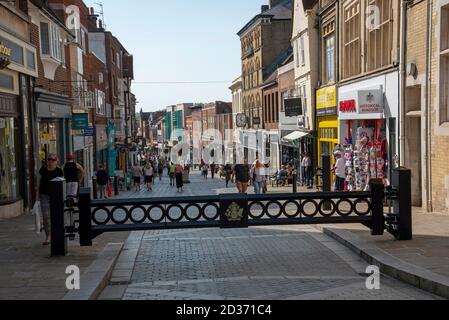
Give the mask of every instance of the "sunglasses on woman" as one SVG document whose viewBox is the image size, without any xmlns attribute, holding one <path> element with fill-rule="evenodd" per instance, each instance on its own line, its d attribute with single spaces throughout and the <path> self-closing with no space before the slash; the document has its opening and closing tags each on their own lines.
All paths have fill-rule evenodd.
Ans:
<svg viewBox="0 0 449 320">
<path fill-rule="evenodd" d="M 48 161 L 57 161 L 57 159 L 52 158 L 48 158 Z"/>
</svg>

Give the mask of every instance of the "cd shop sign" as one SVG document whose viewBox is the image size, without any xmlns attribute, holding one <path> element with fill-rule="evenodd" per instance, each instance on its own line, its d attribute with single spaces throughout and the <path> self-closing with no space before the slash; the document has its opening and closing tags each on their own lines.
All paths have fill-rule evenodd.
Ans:
<svg viewBox="0 0 449 320">
<path fill-rule="evenodd" d="M 358 91 L 359 114 L 373 114 L 371 113 L 378 114 L 384 112 L 384 101 L 383 94 L 381 90 L 365 90 L 361 91 Z"/>
</svg>

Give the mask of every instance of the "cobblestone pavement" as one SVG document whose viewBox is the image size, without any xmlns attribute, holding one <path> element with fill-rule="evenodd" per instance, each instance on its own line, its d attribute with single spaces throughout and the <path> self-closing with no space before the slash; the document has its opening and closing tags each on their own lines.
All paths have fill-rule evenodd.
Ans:
<svg viewBox="0 0 449 320">
<path fill-rule="evenodd" d="M 215 179 L 211 179 L 210 174 L 207 180 L 202 177 L 198 171 L 195 171 L 190 174 L 190 183 L 184 184 L 183 191 L 182 193 L 178 193 L 175 186 L 171 186 L 168 178 L 166 174 L 163 175 L 162 181 L 156 180 L 153 186 L 153 191 L 148 191 L 146 187 L 142 183 L 140 191 L 135 191 L 133 186 L 131 191 L 122 192 L 119 196 L 115 197 L 116 199 L 137 198 L 169 197 L 190 196 L 211 195 L 229 193 L 236 193 L 237 191 L 235 184 L 230 182 L 228 188 L 226 188 L 224 178 L 215 177 Z M 269 193 L 279 193 L 292 192 L 292 186 L 288 187 L 272 187 L 271 184 L 268 188 Z M 254 188 L 250 186 L 248 189 L 248 194 L 254 194 Z M 307 189 L 305 188 L 298 187 L 298 192 L 307 191 Z"/>
<path fill-rule="evenodd" d="M 366 264 L 348 249 L 309 226 L 290 226 L 227 230 L 213 229 L 191 230 L 167 230 L 135 232 L 131 235 L 129 249 L 116 267 L 110 284 L 99 298 L 103 300 L 117 299 L 130 300 L 219 300 L 236 299 L 240 300 L 293 299 L 384 299 L 391 300 L 414 299 L 439 299 L 437 297 L 392 279 L 382 276 L 380 290 L 366 290 Z M 201 181 L 199 176 L 193 175 L 192 184 L 186 185 L 184 195 L 199 195 L 223 193 L 228 190 L 222 189 L 223 180 Z M 176 195 L 176 191 L 166 181 L 156 185 L 152 194 L 144 191 L 126 194 L 135 197 L 163 195 Z"/>
</svg>

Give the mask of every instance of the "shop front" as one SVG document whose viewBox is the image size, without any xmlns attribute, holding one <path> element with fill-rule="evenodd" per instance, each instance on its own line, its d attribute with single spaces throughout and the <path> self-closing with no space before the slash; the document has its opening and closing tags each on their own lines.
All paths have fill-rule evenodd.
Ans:
<svg viewBox="0 0 449 320">
<path fill-rule="evenodd" d="M 318 143 L 317 150 L 318 148 L 317 161 L 318 167 L 322 167 L 321 158 L 323 154 L 331 155 L 336 145 L 339 145 L 338 131 L 339 125 L 337 103 L 337 89 L 335 85 L 317 90 L 317 104 L 316 108 L 317 126 L 317 135 Z"/>
<path fill-rule="evenodd" d="M 21 201 L 20 186 L 20 168 L 18 167 L 20 151 L 18 123 L 19 125 L 17 97 L 16 96 L 0 93 L 0 205 L 2 209 L 0 216 L 5 217 L 7 206 L 11 211 L 18 208 L 12 207 L 14 204 Z M 18 207 L 21 207 L 21 202 Z"/>
<path fill-rule="evenodd" d="M 39 157 L 42 165 L 46 163 L 46 160 L 50 154 L 56 154 L 58 157 L 61 165 L 65 162 L 66 156 L 70 151 L 70 143 L 69 124 L 72 115 L 71 108 L 71 101 L 68 97 L 58 96 L 47 92 L 39 91 L 36 87 L 35 92 L 35 98 L 38 122 L 39 134 Z"/>
<path fill-rule="evenodd" d="M 339 90 L 339 146 L 334 150 L 344 156 L 346 161 L 346 178 L 345 189 L 351 191 L 368 190 L 370 179 L 381 179 L 388 185 L 391 169 L 392 155 L 395 151 L 396 126 L 394 121 L 397 117 L 398 96 L 397 85 L 397 72 L 370 79 L 346 86 L 342 86 Z"/>
<path fill-rule="evenodd" d="M 10 19 L 6 28 L 0 28 L 0 219 L 15 217 L 22 214 L 31 208 L 34 202 L 33 193 L 34 186 L 33 141 L 32 137 L 34 122 L 31 110 L 30 95 L 32 84 L 32 79 L 37 76 L 36 63 L 36 48 L 16 36 L 18 31 L 14 28 L 18 22 L 14 19 Z M 11 27 L 11 32 L 7 30 Z"/>
</svg>

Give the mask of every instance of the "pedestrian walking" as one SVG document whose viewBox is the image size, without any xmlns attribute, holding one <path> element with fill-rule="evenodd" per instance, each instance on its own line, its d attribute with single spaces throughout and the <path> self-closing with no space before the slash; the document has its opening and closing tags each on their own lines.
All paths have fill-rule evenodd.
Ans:
<svg viewBox="0 0 449 320">
<path fill-rule="evenodd" d="M 46 236 L 46 240 L 43 243 L 45 246 L 50 244 L 51 242 L 50 205 L 50 189 L 51 181 L 56 178 L 64 176 L 63 170 L 58 166 L 58 157 L 54 154 L 50 154 L 47 160 L 48 164 L 44 165 L 39 172 L 40 176 L 39 193 L 39 197 L 41 208 L 42 215 L 43 219 L 43 228 Z"/>
<path fill-rule="evenodd" d="M 144 177 L 145 183 L 147 187 L 147 191 L 152 191 L 152 187 L 154 171 L 152 164 L 149 161 L 145 166 L 143 170 L 144 170 Z"/>
<path fill-rule="evenodd" d="M 158 169 L 159 181 L 163 180 L 162 179 L 163 171 L 164 167 L 162 162 L 160 160 L 158 163 L 157 171 Z"/>
<path fill-rule="evenodd" d="M 247 193 L 248 183 L 250 179 L 250 170 L 247 159 L 246 161 L 245 159 L 243 164 L 237 164 L 234 169 L 234 172 L 236 181 L 236 185 L 239 192 L 240 193 Z"/>
<path fill-rule="evenodd" d="M 340 152 L 336 152 L 335 155 L 336 159 L 337 159 L 333 169 L 334 172 L 336 177 L 336 191 L 344 191 L 344 185 L 346 178 L 346 167 L 345 160 Z"/>
<path fill-rule="evenodd" d="M 97 184 L 99 188 L 100 192 L 100 199 L 107 199 L 107 185 L 109 181 L 109 178 L 108 173 L 104 169 L 102 165 L 101 166 L 100 164 L 99 169 L 96 174 L 97 180 Z"/>
<path fill-rule="evenodd" d="M 254 189 L 256 194 L 262 194 L 264 182 L 266 181 L 265 168 L 261 161 L 257 159 L 254 163 L 251 170 L 251 175 L 253 182 Z"/>
<path fill-rule="evenodd" d="M 312 161 L 309 153 L 306 153 L 302 161 L 302 164 L 301 164 L 303 171 L 305 184 L 308 188 L 309 189 L 313 188 L 312 175 Z"/>
<path fill-rule="evenodd" d="M 172 163 L 174 162 L 170 162 L 169 166 L 169 170 L 170 184 L 171 186 L 175 186 L 176 170 L 176 166 Z"/>
<path fill-rule="evenodd" d="M 228 188 L 229 184 L 230 179 L 231 181 L 232 176 L 232 172 L 233 170 L 231 165 L 230 164 L 226 164 L 225 168 L 224 166 L 224 171 L 226 183 L 226 188 Z"/>
<path fill-rule="evenodd" d="M 182 192 L 183 184 L 183 173 L 184 169 L 182 165 L 181 164 L 177 164 L 175 168 L 176 185 L 177 191 L 177 192 Z"/>
<path fill-rule="evenodd" d="M 62 169 L 66 180 L 66 194 L 68 198 L 76 198 L 78 195 L 79 185 L 84 179 L 85 173 L 84 169 L 80 164 L 75 162 L 72 154 L 67 154 L 67 162 L 63 165 Z"/>
<path fill-rule="evenodd" d="M 137 192 L 141 190 L 140 188 L 141 182 L 142 169 L 139 165 L 135 164 L 132 168 L 131 170 L 132 172 L 134 184 L 135 190 Z"/>
<path fill-rule="evenodd" d="M 208 175 L 208 171 L 209 169 L 207 165 L 208 164 L 204 164 L 202 167 L 202 173 L 205 179 L 207 180 Z"/>
<path fill-rule="evenodd" d="M 214 179 L 216 171 L 216 166 L 215 162 L 211 162 L 213 163 L 210 165 L 211 174 L 211 178 Z"/>
</svg>

